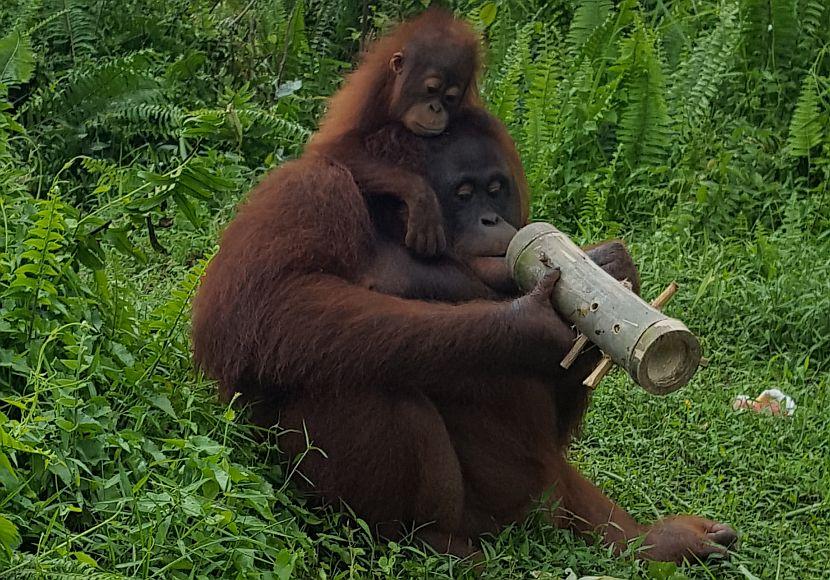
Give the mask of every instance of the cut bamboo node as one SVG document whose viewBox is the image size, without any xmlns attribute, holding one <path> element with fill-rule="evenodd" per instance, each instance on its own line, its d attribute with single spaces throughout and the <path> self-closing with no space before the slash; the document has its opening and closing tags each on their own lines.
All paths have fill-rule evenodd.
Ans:
<svg viewBox="0 0 830 580">
<path fill-rule="evenodd" d="M 667 394 L 688 383 L 697 370 L 701 356 L 700 343 L 684 324 L 677 320 L 666 318 L 648 327 L 636 344 L 629 359 L 629 371 L 636 382 L 649 392 L 660 395 Z"/>
</svg>

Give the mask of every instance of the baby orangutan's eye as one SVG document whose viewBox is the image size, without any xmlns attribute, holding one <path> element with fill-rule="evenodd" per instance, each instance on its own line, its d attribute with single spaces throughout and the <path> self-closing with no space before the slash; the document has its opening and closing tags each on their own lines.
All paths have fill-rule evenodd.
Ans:
<svg viewBox="0 0 830 580">
<path fill-rule="evenodd" d="M 451 87 L 445 92 L 444 97 L 446 102 L 451 104 L 456 102 L 462 93 L 458 87 Z"/>
<path fill-rule="evenodd" d="M 474 189 L 472 185 L 473 184 L 465 183 L 458 187 L 456 193 L 457 197 L 463 200 L 467 200 L 471 198 L 473 194 Z"/>
<path fill-rule="evenodd" d="M 441 82 L 436 78 L 428 78 L 425 83 L 425 87 L 428 94 L 433 95 L 439 91 Z"/>
<path fill-rule="evenodd" d="M 494 195 L 500 193 L 502 189 L 502 185 L 500 181 L 494 180 L 488 184 L 488 188 L 487 188 L 489 193 Z"/>
</svg>

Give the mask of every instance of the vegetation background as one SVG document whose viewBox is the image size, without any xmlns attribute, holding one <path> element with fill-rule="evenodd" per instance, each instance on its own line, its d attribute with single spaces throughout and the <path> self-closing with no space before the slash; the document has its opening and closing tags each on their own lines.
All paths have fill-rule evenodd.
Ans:
<svg viewBox="0 0 830 580">
<path fill-rule="evenodd" d="M 237 201 L 267 171 L 301 150 L 329 96 L 354 62 L 361 40 L 422 9 L 427 0 L 371 1 L 364 27 L 361 2 L 350 0 L 4 0 L 0 9 L 0 576 L 12 577 L 317 578 L 459 576 L 466 565 L 406 543 L 372 543 L 365 524 L 333 511 L 309 511 L 291 489 L 295 466 L 278 463 L 275 444 L 257 443 L 242 415 L 216 403 L 213 384 L 192 372 L 188 335 L 189 298 Z M 618 373 L 599 388 L 573 461 L 642 520 L 677 512 L 694 512 L 731 522 L 742 532 L 742 545 L 731 561 L 705 566 L 644 565 L 533 520 L 485 540 L 486 578 L 571 578 L 601 572 L 624 578 L 827 578 L 830 568 L 830 259 L 830 4 L 825 0 L 456 0 L 452 5 L 482 31 L 489 47 L 484 89 L 490 108 L 507 123 L 520 149 L 534 193 L 534 218 L 550 219 L 582 242 L 623 235 L 640 264 L 647 298 L 676 278 L 682 291 L 668 308 L 701 336 L 712 363 L 684 390 L 664 398 L 651 398 Z M 732 412 L 731 398 L 773 387 L 793 395 L 800 406 L 789 420 Z"/>
</svg>

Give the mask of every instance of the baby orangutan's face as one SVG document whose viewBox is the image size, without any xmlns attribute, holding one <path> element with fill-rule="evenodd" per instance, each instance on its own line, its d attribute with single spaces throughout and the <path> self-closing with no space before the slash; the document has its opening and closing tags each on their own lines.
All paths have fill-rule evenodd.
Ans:
<svg viewBox="0 0 830 580">
<path fill-rule="evenodd" d="M 453 115 L 457 111 L 474 72 L 472 65 L 466 63 L 462 55 L 453 55 L 453 59 L 440 55 L 427 59 L 417 59 L 404 56 L 404 52 L 397 52 L 389 62 L 390 70 L 396 75 L 392 98 L 392 112 L 408 129 L 418 136 L 434 136 L 442 134 L 447 128 Z"/>
</svg>

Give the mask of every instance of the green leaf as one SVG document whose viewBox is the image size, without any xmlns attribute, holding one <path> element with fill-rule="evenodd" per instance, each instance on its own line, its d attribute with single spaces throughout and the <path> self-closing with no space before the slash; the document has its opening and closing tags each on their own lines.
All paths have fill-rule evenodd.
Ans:
<svg viewBox="0 0 830 580">
<path fill-rule="evenodd" d="M 22 540 L 16 525 L 0 514 L 0 546 L 10 553 L 19 546 Z"/>
<path fill-rule="evenodd" d="M 13 31 L 0 40 L 0 83 L 11 85 L 26 83 L 31 77 L 34 71 L 35 65 L 34 55 L 29 38 L 17 31 Z"/>
<path fill-rule="evenodd" d="M 650 561 L 647 566 L 647 570 L 648 578 L 655 580 L 675 580 L 675 574 L 677 570 L 677 565 L 672 562 L 664 562 Z"/>
<path fill-rule="evenodd" d="M 230 482 L 230 477 L 228 473 L 217 465 L 211 463 L 209 466 L 213 474 L 213 478 L 219 486 L 222 491 L 226 492 L 230 490 L 229 484 Z"/>
<path fill-rule="evenodd" d="M 489 2 L 480 7 L 479 13 L 479 18 L 484 28 L 490 27 L 495 20 L 497 13 L 497 6 L 495 2 Z"/>
<path fill-rule="evenodd" d="M 173 407 L 168 397 L 164 395 L 157 395 L 150 398 L 151 401 L 155 406 L 163 411 L 173 419 L 177 419 L 177 416 Z"/>
<path fill-rule="evenodd" d="M 184 196 L 179 193 L 173 193 L 173 199 L 181 212 L 182 212 L 189 222 L 198 228 L 202 228 L 202 220 L 199 219 L 199 215 L 196 213 L 196 209 L 190 201 Z"/>
<path fill-rule="evenodd" d="M 129 240 L 126 229 L 121 228 L 109 228 L 103 237 L 115 247 L 119 251 L 126 255 L 134 258 L 143 263 L 147 263 L 147 258 L 142 251 Z"/>
<path fill-rule="evenodd" d="M 9 460 L 7 455 L 0 451 L 0 486 L 9 488 L 17 484 L 19 480 L 16 475 L 14 468 Z"/>
<path fill-rule="evenodd" d="M 77 551 L 76 552 L 72 552 L 72 556 L 79 562 L 87 565 L 91 567 L 97 568 L 99 567 L 96 561 L 90 556 L 83 552 Z"/>
<path fill-rule="evenodd" d="M 284 548 L 276 556 L 274 564 L 274 571 L 280 580 L 289 580 L 292 574 L 295 564 L 297 556 L 289 551 L 288 549 Z"/>
<path fill-rule="evenodd" d="M 94 271 L 102 270 L 105 266 L 105 253 L 96 239 L 80 239 L 77 248 L 77 256 L 79 261 L 84 265 Z"/>
<path fill-rule="evenodd" d="M 27 453 L 42 455 L 42 456 L 51 457 L 51 454 L 40 450 L 22 442 L 10 435 L 0 427 L 0 447 L 11 449 Z"/>
<path fill-rule="evenodd" d="M 738 567 L 738 571 L 748 580 L 760 580 L 758 577 L 748 570 L 744 564 L 740 564 Z"/>
<path fill-rule="evenodd" d="M 175 62 L 168 66 L 166 73 L 169 78 L 181 81 L 194 77 L 207 60 L 205 54 L 199 51 L 188 52 L 188 53 Z"/>
<path fill-rule="evenodd" d="M 639 23 L 631 35 L 622 41 L 618 69 L 626 72 L 624 86 L 627 96 L 618 127 L 618 138 L 628 158 L 634 166 L 651 164 L 656 165 L 661 161 L 670 145 L 670 120 L 667 109 L 664 75 L 657 54 L 654 37 L 643 23 Z"/>
</svg>

